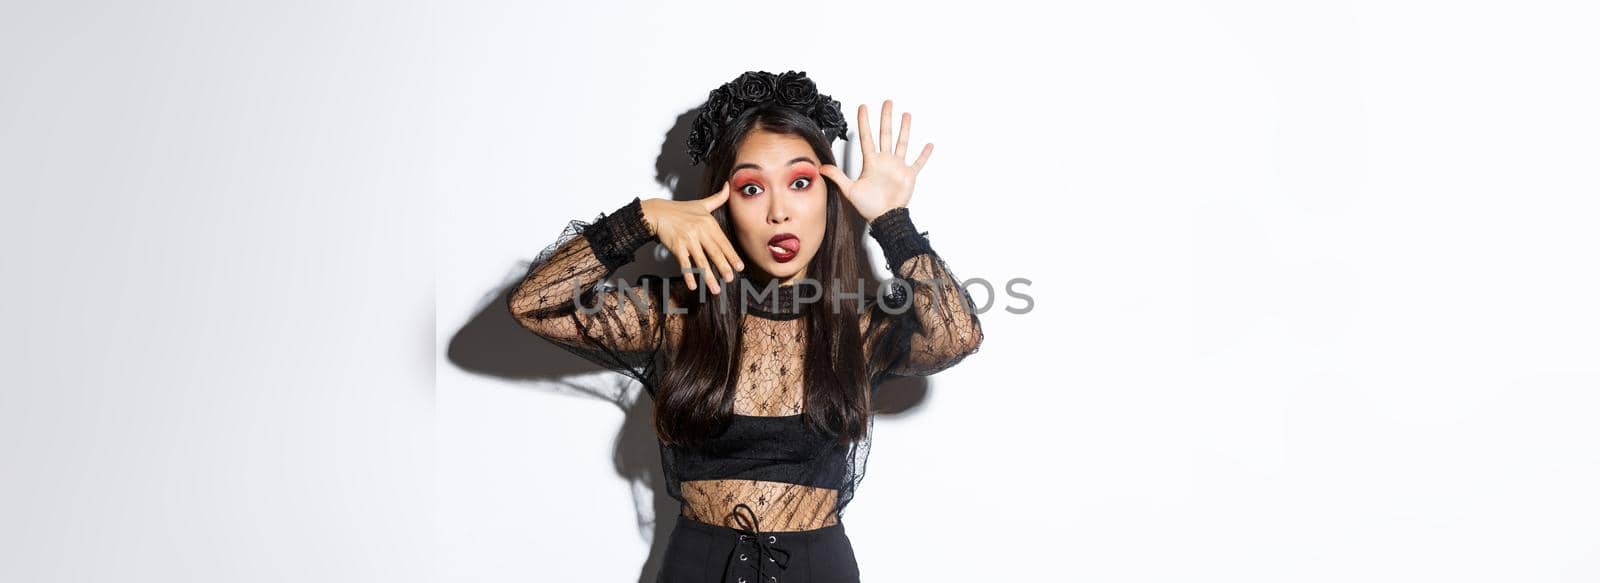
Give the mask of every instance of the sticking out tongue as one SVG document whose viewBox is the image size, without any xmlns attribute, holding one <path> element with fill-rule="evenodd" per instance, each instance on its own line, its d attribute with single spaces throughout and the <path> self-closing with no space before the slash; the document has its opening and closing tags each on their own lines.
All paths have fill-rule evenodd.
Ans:
<svg viewBox="0 0 1600 583">
<path fill-rule="evenodd" d="M 788 253 L 797 253 L 800 246 L 799 240 L 795 238 L 784 238 L 772 244 L 773 246 L 781 248 Z"/>
</svg>

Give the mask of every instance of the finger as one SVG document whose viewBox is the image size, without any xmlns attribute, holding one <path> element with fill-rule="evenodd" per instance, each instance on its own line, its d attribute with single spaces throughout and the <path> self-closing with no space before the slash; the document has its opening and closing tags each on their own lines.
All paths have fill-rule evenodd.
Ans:
<svg viewBox="0 0 1600 583">
<path fill-rule="evenodd" d="M 863 166 L 868 162 L 876 151 L 876 145 L 871 136 L 871 129 L 868 120 L 868 110 L 866 104 L 861 104 L 858 108 L 858 135 L 860 139 L 861 150 L 863 155 Z"/>
<path fill-rule="evenodd" d="M 709 291 L 714 294 L 719 293 L 720 289 L 716 279 L 715 274 L 712 270 L 705 254 L 698 240 L 689 243 L 691 254 L 694 260 L 695 266 L 699 268 L 705 277 L 705 282 Z"/>
<path fill-rule="evenodd" d="M 892 125 L 891 121 L 892 109 L 892 101 L 886 99 L 882 106 L 880 116 L 879 139 L 878 146 L 885 151 L 892 151 L 891 133 Z"/>
<path fill-rule="evenodd" d="M 680 268 L 680 272 L 684 274 L 687 287 L 690 290 L 696 290 L 696 284 L 691 271 L 690 257 L 686 248 L 681 245 L 673 249 L 674 256 L 677 258 Z"/>
<path fill-rule="evenodd" d="M 720 271 L 721 279 L 727 282 L 731 282 L 734 276 L 733 269 L 727 255 L 727 249 L 719 242 L 714 239 L 722 239 L 719 232 L 709 244 L 704 247 L 707 255 L 713 265 Z"/>
<path fill-rule="evenodd" d="M 847 177 L 843 171 L 837 166 L 830 164 L 826 164 L 818 170 L 827 178 L 831 180 L 839 186 L 841 193 L 848 194 L 853 185 L 853 181 Z"/>
<path fill-rule="evenodd" d="M 895 145 L 894 154 L 903 161 L 908 151 L 909 135 L 911 120 L 911 115 L 908 113 L 903 113 L 901 117 L 900 126 Z"/>
<path fill-rule="evenodd" d="M 735 249 L 725 234 L 718 230 L 716 240 L 719 247 L 722 248 L 726 258 L 730 261 L 734 270 L 742 271 L 744 268 L 744 263 Z"/>
<path fill-rule="evenodd" d="M 729 194 L 730 181 L 725 181 L 719 191 L 703 199 L 704 204 L 707 212 L 713 211 L 727 202 Z"/>
<path fill-rule="evenodd" d="M 929 143 L 924 146 L 921 153 L 912 166 L 913 173 L 919 173 L 932 153 L 933 149 L 933 143 Z"/>
</svg>

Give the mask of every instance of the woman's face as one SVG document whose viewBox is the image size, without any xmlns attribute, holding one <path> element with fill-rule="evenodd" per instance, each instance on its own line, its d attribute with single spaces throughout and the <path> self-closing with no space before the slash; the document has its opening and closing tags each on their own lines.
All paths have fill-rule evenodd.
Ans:
<svg viewBox="0 0 1600 583">
<path fill-rule="evenodd" d="M 774 133 L 757 128 L 748 134 L 737 152 L 730 179 L 729 212 L 733 221 L 742 255 L 766 275 L 784 285 L 807 276 L 807 268 L 820 247 L 826 226 L 827 186 L 818 170 L 820 162 L 810 144 L 798 136 Z"/>
</svg>

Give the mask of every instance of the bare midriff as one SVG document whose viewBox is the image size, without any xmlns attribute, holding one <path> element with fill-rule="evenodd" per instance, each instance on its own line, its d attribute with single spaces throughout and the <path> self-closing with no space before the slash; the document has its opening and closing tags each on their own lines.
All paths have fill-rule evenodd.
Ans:
<svg viewBox="0 0 1600 583">
<path fill-rule="evenodd" d="M 680 487 L 684 500 L 682 515 L 706 523 L 744 529 L 733 517 L 735 507 L 741 503 L 746 504 L 758 518 L 760 531 L 791 531 L 812 530 L 837 524 L 836 503 L 838 496 L 838 490 L 778 482 L 754 480 L 698 480 L 683 482 Z"/>
</svg>

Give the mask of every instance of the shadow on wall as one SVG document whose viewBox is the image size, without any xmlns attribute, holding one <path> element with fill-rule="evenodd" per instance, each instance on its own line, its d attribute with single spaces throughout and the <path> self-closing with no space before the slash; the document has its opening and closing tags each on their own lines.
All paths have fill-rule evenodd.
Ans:
<svg viewBox="0 0 1600 583">
<path fill-rule="evenodd" d="M 607 400 L 623 411 L 625 417 L 614 442 L 613 466 L 636 494 L 637 525 L 642 536 L 649 531 L 652 550 L 640 568 L 639 583 L 653 582 L 674 524 L 673 518 L 680 512 L 679 503 L 667 494 L 661 471 L 658 444 L 653 430 L 651 401 L 632 380 L 618 374 L 606 375 L 598 384 L 573 381 L 605 370 L 520 327 L 506 308 L 508 296 L 527 271 L 527 263 L 514 268 L 511 278 L 477 314 L 453 335 L 447 353 L 450 362 L 464 370 L 514 381 L 532 381 L 528 387 Z M 673 193 L 674 200 L 697 200 L 710 193 L 701 192 L 702 166 L 691 167 L 684 146 L 697 111 L 693 109 L 679 116 L 665 137 L 656 164 L 656 181 Z M 927 385 L 925 377 L 895 377 L 881 384 L 873 409 L 880 415 L 906 415 L 926 398 Z M 679 275 L 677 263 L 666 253 L 657 254 L 655 244 L 646 244 L 634 262 L 625 266 L 612 278 L 632 281 L 637 274 Z M 584 217 L 546 217 L 552 242 L 570 218 L 588 219 L 621 206 L 635 194 L 617 193 L 595 193 L 595 200 L 612 200 L 615 204 L 598 208 Z M 860 216 L 850 212 L 858 233 L 865 234 L 865 222 Z M 546 243 L 530 240 L 530 254 L 536 254 Z M 861 264 L 871 264 L 864 246 L 858 246 Z M 841 158 L 839 166 L 849 168 L 848 160 Z M 645 514 L 646 501 L 653 512 Z"/>
</svg>

